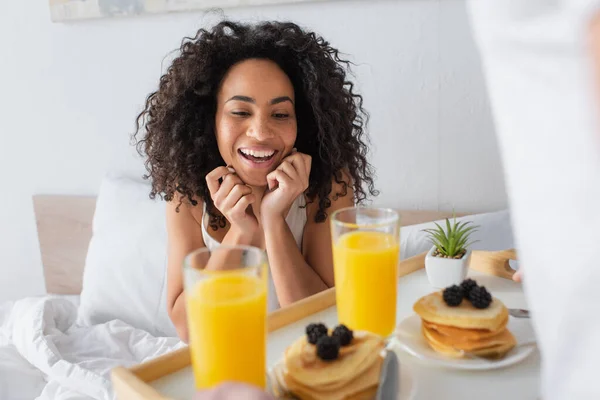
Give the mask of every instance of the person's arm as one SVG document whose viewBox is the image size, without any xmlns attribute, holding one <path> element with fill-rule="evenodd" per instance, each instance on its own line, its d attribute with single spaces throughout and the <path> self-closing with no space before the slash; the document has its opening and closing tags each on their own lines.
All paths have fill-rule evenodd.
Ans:
<svg viewBox="0 0 600 400">
<path fill-rule="evenodd" d="M 168 242 L 167 291 L 167 308 L 168 314 L 176 329 L 178 335 L 184 342 L 188 343 L 188 336 L 183 279 L 183 262 L 186 256 L 194 250 L 204 246 L 201 230 L 202 212 L 201 202 L 195 207 L 184 201 L 179 208 L 179 212 L 176 212 L 176 208 L 179 203 L 178 197 L 167 203 L 166 215 Z"/>
<path fill-rule="evenodd" d="M 168 240 L 167 305 L 168 314 L 182 340 L 188 343 L 188 335 L 183 280 L 182 265 L 186 256 L 193 251 L 205 246 L 202 236 L 203 202 L 199 200 L 196 206 L 192 206 L 185 198 L 179 208 L 179 212 L 175 211 L 182 197 L 177 196 L 167 206 L 167 226 Z M 230 222 L 230 227 L 221 243 L 227 245 L 249 245 L 257 225 L 256 217 L 245 210 L 254 202 L 255 198 L 250 189 L 243 184 L 239 178 L 225 167 L 218 167 L 209 173 L 205 178 L 215 205 Z M 219 269 L 231 262 L 228 253 L 222 252 L 215 257 L 211 257 L 205 269 Z"/>
<path fill-rule="evenodd" d="M 181 205 L 176 213 L 176 209 L 179 199 L 168 203 L 166 219 L 167 223 L 168 246 L 167 295 L 167 308 L 168 314 L 176 329 L 179 337 L 187 343 L 188 339 L 187 321 L 185 309 L 185 302 L 183 278 L 183 262 L 186 256 L 193 251 L 206 246 L 203 239 L 201 225 L 203 216 L 202 207 L 203 202 L 199 200 L 197 206 L 191 206 L 185 200 Z M 235 229 L 230 229 L 223 239 L 222 244 L 231 245 L 249 245 L 249 240 L 246 235 Z M 223 258 L 228 254 L 224 253 L 216 257 L 211 257 L 206 269 L 218 269 L 229 261 Z"/>
<path fill-rule="evenodd" d="M 333 286 L 334 282 L 331 235 L 330 230 L 330 217 L 333 212 L 341 208 L 353 205 L 353 192 L 349 189 L 346 196 L 332 200 L 331 207 L 326 210 L 328 218 L 323 222 L 315 223 L 315 215 L 318 209 L 318 200 L 309 204 L 307 208 L 307 222 L 303 236 L 303 251 L 301 252 L 284 218 L 279 218 L 264 227 L 267 252 L 269 256 L 270 268 L 280 305 L 284 306 Z M 339 190 L 338 185 L 334 183 L 331 195 L 332 199 Z"/>
</svg>

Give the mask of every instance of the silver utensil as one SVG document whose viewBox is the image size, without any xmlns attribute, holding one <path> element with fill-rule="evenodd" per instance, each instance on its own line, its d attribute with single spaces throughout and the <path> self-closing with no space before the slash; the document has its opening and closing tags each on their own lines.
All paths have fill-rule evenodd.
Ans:
<svg viewBox="0 0 600 400">
<path fill-rule="evenodd" d="M 514 317 L 517 318 L 530 318 L 530 314 L 529 310 L 524 309 L 510 308 L 509 310 L 509 314 Z"/>
<path fill-rule="evenodd" d="M 375 399 L 380 400 L 395 399 L 399 391 L 399 364 L 397 356 L 395 352 L 391 350 L 387 350 L 381 369 L 379 385 Z"/>
</svg>

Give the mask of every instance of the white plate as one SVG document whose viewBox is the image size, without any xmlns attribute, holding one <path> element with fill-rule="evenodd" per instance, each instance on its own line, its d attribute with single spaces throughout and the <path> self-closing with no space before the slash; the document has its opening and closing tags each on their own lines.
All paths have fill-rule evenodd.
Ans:
<svg viewBox="0 0 600 400">
<path fill-rule="evenodd" d="M 410 369 L 402 364 L 401 360 L 399 359 L 400 364 L 399 379 L 399 385 L 400 391 L 398 394 L 397 400 L 412 400 L 416 398 L 417 386 L 413 375 Z M 268 392 L 280 399 L 294 398 L 292 397 L 277 397 L 277 396 L 281 390 L 274 389 L 274 385 L 278 385 L 278 381 L 281 380 L 281 373 L 285 367 L 283 359 L 275 364 L 269 371 L 268 375 L 269 387 Z M 389 347 L 387 348 L 398 353 L 398 349 Z"/>
<path fill-rule="evenodd" d="M 512 350 L 503 358 L 498 360 L 456 359 L 443 355 L 433 350 L 422 335 L 421 330 L 421 318 L 416 314 L 406 318 L 398 325 L 395 338 L 393 345 L 426 362 L 439 366 L 467 370 L 487 370 L 500 368 L 512 365 L 522 361 L 532 354 L 536 346 L 533 344 L 517 347 Z M 507 327 L 515 337 L 517 344 L 531 340 L 535 337 L 534 332 L 529 319 L 510 317 Z"/>
</svg>

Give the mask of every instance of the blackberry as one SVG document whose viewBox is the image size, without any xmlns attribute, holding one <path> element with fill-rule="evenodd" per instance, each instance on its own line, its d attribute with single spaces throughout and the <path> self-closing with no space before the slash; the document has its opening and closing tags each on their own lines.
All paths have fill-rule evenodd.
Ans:
<svg viewBox="0 0 600 400">
<path fill-rule="evenodd" d="M 467 279 L 462 282 L 460 286 L 463 291 L 463 294 L 466 299 L 470 299 L 470 293 L 473 288 L 478 286 L 476 281 L 472 279 Z"/>
<path fill-rule="evenodd" d="M 344 346 L 349 345 L 353 338 L 353 331 L 349 329 L 344 325 L 340 323 L 334 330 L 332 334 L 333 337 L 338 337 L 340 342 L 341 346 Z"/>
<path fill-rule="evenodd" d="M 490 305 L 492 301 L 492 297 L 491 295 L 484 286 L 479 286 L 472 289 L 470 293 L 470 300 L 473 306 L 479 309 L 485 309 Z"/>
<path fill-rule="evenodd" d="M 317 342 L 317 356 L 323 360 L 328 361 L 334 360 L 338 357 L 341 344 L 339 338 L 336 336 L 321 336 Z"/>
<path fill-rule="evenodd" d="M 328 332 L 327 328 L 324 324 L 320 323 L 312 323 L 307 326 L 305 331 L 307 336 L 308 342 L 312 344 L 316 344 L 319 338 L 323 336 L 327 336 Z"/>
<path fill-rule="evenodd" d="M 449 306 L 454 307 L 460 305 L 463 299 L 463 292 L 461 288 L 457 285 L 453 285 L 444 289 L 443 294 L 443 298 L 445 303 Z"/>
</svg>

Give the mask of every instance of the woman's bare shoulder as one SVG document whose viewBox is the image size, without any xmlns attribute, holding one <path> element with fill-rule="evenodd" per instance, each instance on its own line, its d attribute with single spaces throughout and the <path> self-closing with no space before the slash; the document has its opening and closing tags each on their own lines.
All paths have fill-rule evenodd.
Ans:
<svg viewBox="0 0 600 400">
<path fill-rule="evenodd" d="M 332 178 L 331 185 L 331 190 L 328 196 L 331 202 L 331 207 L 336 209 L 340 206 L 350 206 L 354 205 L 354 192 L 352 184 L 352 178 L 345 170 L 339 173 L 337 178 Z M 309 220 L 313 220 L 319 210 L 320 200 L 319 194 L 312 200 L 305 195 L 307 207 L 307 213 Z"/>
<path fill-rule="evenodd" d="M 172 200 L 167 202 L 167 215 L 175 220 L 187 220 L 188 223 L 193 219 L 198 225 L 202 225 L 204 202 L 200 199 L 195 197 L 195 202 L 193 205 L 188 198 L 180 196 L 175 196 Z"/>
</svg>

